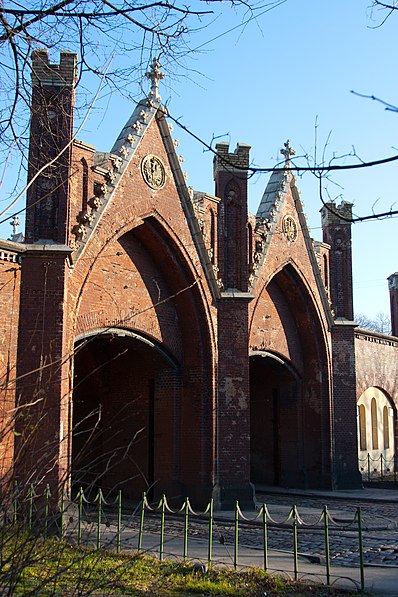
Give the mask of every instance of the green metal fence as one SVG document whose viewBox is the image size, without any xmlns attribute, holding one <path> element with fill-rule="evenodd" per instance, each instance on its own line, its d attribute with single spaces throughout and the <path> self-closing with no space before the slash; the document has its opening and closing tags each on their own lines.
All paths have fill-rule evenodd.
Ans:
<svg viewBox="0 0 398 597">
<path fill-rule="evenodd" d="M 262 552 L 262 565 L 265 571 L 270 571 L 269 560 L 270 551 L 269 544 L 270 535 L 283 531 L 291 537 L 291 553 L 293 560 L 293 578 L 299 580 L 299 535 L 305 530 L 321 533 L 323 538 L 324 568 L 327 586 L 331 584 L 331 556 L 330 535 L 331 528 L 340 534 L 347 532 L 357 540 L 359 580 L 361 590 L 365 589 L 361 507 L 357 507 L 351 520 L 336 521 L 325 505 L 316 520 L 307 524 L 294 504 L 285 519 L 277 521 L 272 517 L 266 504 L 260 506 L 255 516 L 249 517 L 244 514 L 236 500 L 234 511 L 228 518 L 215 513 L 212 498 L 203 512 L 195 512 L 188 497 L 179 508 L 171 508 L 164 494 L 157 504 L 150 504 L 145 493 L 139 505 L 123 504 L 120 489 L 112 500 L 105 500 L 102 490 L 98 489 L 94 498 L 89 500 L 81 487 L 73 500 L 67 500 L 63 493 L 57 515 L 53 515 L 52 497 L 48 486 L 37 493 L 32 485 L 24 493 L 15 488 L 12 506 L 12 524 L 22 525 L 30 531 L 40 532 L 46 537 L 50 532 L 79 545 L 87 544 L 99 549 L 110 546 L 118 552 L 126 548 L 142 553 L 147 550 L 144 546 L 145 535 L 157 536 L 156 549 L 160 560 L 164 560 L 166 541 L 166 522 L 175 521 L 179 523 L 174 531 L 182 540 L 181 552 L 172 554 L 185 560 L 189 559 L 189 545 L 196 541 L 190 529 L 194 520 L 201 523 L 201 536 L 206 542 L 206 547 L 200 559 L 211 566 L 218 561 L 213 557 L 215 533 L 220 522 L 228 526 L 230 533 L 228 545 L 232 565 L 236 570 L 240 565 L 241 531 L 249 529 L 258 537 Z M 135 544 L 125 545 L 127 533 L 135 528 Z"/>
</svg>

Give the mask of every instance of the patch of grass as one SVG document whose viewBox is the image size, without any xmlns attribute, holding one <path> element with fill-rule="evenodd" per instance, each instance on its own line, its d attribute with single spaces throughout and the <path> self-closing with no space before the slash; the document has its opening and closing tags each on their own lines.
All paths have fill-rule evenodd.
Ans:
<svg viewBox="0 0 398 597">
<path fill-rule="evenodd" d="M 67 597 L 81 595 L 129 595 L 137 597 L 151 596 L 168 597 L 199 597 L 218 596 L 273 597 L 284 595 L 299 597 L 315 596 L 320 597 L 343 595 L 347 597 L 350 593 L 313 585 L 300 585 L 266 573 L 258 568 L 239 572 L 224 568 L 212 568 L 207 572 L 196 570 L 190 563 L 161 562 L 147 556 L 115 553 L 108 550 L 98 550 L 74 546 L 53 538 L 44 540 L 25 533 L 16 533 L 14 529 L 12 537 L 0 537 L 2 556 L 0 590 L 2 595 L 36 595 L 41 597 L 60 596 Z"/>
</svg>

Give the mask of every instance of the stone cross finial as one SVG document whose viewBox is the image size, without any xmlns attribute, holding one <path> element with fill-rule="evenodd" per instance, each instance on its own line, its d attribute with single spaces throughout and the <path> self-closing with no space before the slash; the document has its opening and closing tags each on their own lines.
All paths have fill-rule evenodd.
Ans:
<svg viewBox="0 0 398 597">
<path fill-rule="evenodd" d="M 290 158 L 296 154 L 296 151 L 290 146 L 290 142 L 288 139 L 284 144 L 284 149 L 281 149 L 280 152 L 285 158 L 286 163 L 290 163 Z"/>
<path fill-rule="evenodd" d="M 10 224 L 13 228 L 13 236 L 17 234 L 20 223 L 19 219 L 17 215 L 14 215 Z"/>
<path fill-rule="evenodd" d="M 158 58 L 155 57 L 152 62 L 150 71 L 147 72 L 145 76 L 151 81 L 151 90 L 149 96 L 153 99 L 160 101 L 161 97 L 159 93 L 159 81 L 165 78 L 165 74 L 161 70 L 161 65 Z"/>
</svg>

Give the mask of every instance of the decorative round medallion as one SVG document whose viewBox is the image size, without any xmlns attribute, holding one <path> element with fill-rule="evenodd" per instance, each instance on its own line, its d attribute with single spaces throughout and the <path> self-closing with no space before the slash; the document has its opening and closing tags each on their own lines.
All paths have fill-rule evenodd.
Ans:
<svg viewBox="0 0 398 597">
<path fill-rule="evenodd" d="M 151 188 L 156 190 L 160 189 L 164 186 L 166 177 L 165 170 L 164 166 L 161 160 L 156 155 L 149 154 L 142 159 L 141 165 L 141 169 L 142 175 L 145 181 Z"/>
<path fill-rule="evenodd" d="M 298 228 L 296 222 L 292 216 L 288 215 L 286 215 L 283 219 L 282 224 L 282 228 L 284 233 L 286 237 L 290 242 L 294 242 L 297 239 L 298 235 Z"/>
</svg>

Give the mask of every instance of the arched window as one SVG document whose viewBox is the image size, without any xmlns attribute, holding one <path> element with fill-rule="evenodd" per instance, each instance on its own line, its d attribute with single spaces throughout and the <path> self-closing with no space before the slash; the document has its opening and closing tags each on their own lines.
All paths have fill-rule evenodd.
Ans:
<svg viewBox="0 0 398 597">
<path fill-rule="evenodd" d="M 211 259 L 211 263 L 214 264 L 216 260 L 215 254 L 216 246 L 216 238 L 215 219 L 215 215 L 213 210 L 210 210 L 210 237 Z"/>
<path fill-rule="evenodd" d="M 247 231 L 248 229 L 248 261 L 249 267 L 253 262 L 253 232 L 252 225 L 248 223 Z"/>
<path fill-rule="evenodd" d="M 377 410 L 377 406 L 375 398 L 372 398 L 371 403 L 371 414 L 372 436 L 372 446 L 373 450 L 377 450 L 378 448 L 378 431 Z"/>
<path fill-rule="evenodd" d="M 389 426 L 389 416 L 388 407 L 385 405 L 383 409 L 383 431 L 384 445 L 384 449 L 388 449 L 390 447 Z"/>
<path fill-rule="evenodd" d="M 243 259 L 242 251 L 246 251 L 246 247 L 242 247 L 242 235 L 241 231 L 242 217 L 242 208 L 239 189 L 232 181 L 225 187 L 224 212 L 225 231 L 224 250 L 224 272 L 223 276 L 225 289 L 234 288 L 238 289 L 242 287 L 242 257 Z"/>
<path fill-rule="evenodd" d="M 365 407 L 362 403 L 359 407 L 359 432 L 360 446 L 360 450 L 363 451 L 367 450 L 366 429 L 366 411 Z"/>
<path fill-rule="evenodd" d="M 89 184 L 88 175 L 88 166 L 87 161 L 83 158 L 81 159 L 82 167 L 82 210 L 84 213 L 87 209 L 88 195 L 88 182 Z"/>
<path fill-rule="evenodd" d="M 326 255 L 324 253 L 323 258 L 323 268 L 324 284 L 326 289 L 328 289 L 329 285 L 328 279 L 329 281 L 328 264 L 328 260 Z"/>
</svg>

